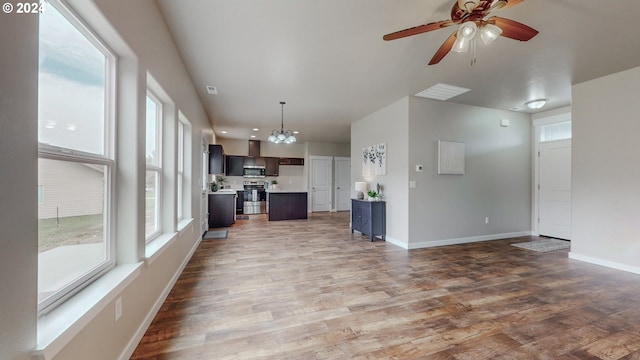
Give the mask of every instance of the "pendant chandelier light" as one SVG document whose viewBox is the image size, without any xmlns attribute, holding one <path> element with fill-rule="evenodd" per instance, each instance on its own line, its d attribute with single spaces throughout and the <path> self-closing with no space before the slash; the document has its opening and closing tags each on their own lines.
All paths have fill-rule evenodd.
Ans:
<svg viewBox="0 0 640 360">
<path fill-rule="evenodd" d="M 281 143 L 288 144 L 295 143 L 297 140 L 292 131 L 290 130 L 285 131 L 283 126 L 284 112 L 284 107 L 285 101 L 280 102 L 282 109 L 282 117 L 281 128 L 279 131 L 274 129 L 271 134 L 268 138 L 268 141 L 278 144 Z"/>
</svg>

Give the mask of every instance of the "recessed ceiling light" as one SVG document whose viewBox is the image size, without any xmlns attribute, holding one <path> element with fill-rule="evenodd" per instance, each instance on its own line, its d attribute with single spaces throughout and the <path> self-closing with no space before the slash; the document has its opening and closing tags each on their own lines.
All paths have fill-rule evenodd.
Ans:
<svg viewBox="0 0 640 360">
<path fill-rule="evenodd" d="M 301 132 L 297 131 L 293 131 L 293 134 L 298 134 Z"/>
<path fill-rule="evenodd" d="M 251 129 L 256 132 L 259 131 L 259 130 L 260 129 L 256 128 Z"/>
<path fill-rule="evenodd" d="M 431 87 L 416 94 L 415 95 L 416 97 L 420 97 L 439 100 L 447 100 L 449 99 L 467 92 L 471 90 L 466 88 L 451 85 L 442 83 L 439 83 Z"/>
<path fill-rule="evenodd" d="M 215 86 L 206 86 L 206 91 L 207 89 L 208 94 L 215 95 L 217 95 L 218 94 L 217 89 Z"/>
<path fill-rule="evenodd" d="M 227 131 L 223 130 L 220 132 L 223 134 L 227 134 Z"/>
<path fill-rule="evenodd" d="M 252 135 L 249 137 L 253 138 L 256 138 L 256 135 Z"/>
</svg>

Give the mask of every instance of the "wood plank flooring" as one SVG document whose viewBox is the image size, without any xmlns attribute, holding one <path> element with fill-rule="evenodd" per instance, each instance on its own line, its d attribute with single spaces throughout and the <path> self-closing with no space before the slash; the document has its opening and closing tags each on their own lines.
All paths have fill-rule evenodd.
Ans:
<svg viewBox="0 0 640 360">
<path fill-rule="evenodd" d="M 350 234 L 348 213 L 311 214 L 308 220 L 269 222 L 262 215 L 239 221 L 230 228 L 228 239 L 203 241 L 133 354 L 132 359 L 465 359 L 640 359 L 640 276 L 567 259 L 568 250 L 539 253 L 510 246 L 511 243 L 532 240 L 521 238 L 407 251 L 380 240 L 373 242 L 357 233 Z"/>
</svg>

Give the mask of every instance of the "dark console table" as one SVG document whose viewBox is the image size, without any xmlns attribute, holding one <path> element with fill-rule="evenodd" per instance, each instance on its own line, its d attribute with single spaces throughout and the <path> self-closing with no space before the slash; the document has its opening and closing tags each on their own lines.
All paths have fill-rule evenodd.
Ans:
<svg viewBox="0 0 640 360">
<path fill-rule="evenodd" d="M 352 199 L 351 216 L 351 232 L 358 231 L 364 235 L 367 234 L 372 242 L 376 236 L 380 236 L 382 240 L 385 240 L 386 232 L 386 203 L 383 201 L 369 201 Z"/>
</svg>

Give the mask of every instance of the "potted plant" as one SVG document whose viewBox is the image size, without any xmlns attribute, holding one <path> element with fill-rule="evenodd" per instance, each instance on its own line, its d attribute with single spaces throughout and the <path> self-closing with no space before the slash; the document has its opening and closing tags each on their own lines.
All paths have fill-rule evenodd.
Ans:
<svg viewBox="0 0 640 360">
<path fill-rule="evenodd" d="M 379 196 L 378 192 L 375 190 L 369 190 L 367 193 L 369 202 L 370 201 L 377 201 Z"/>
<path fill-rule="evenodd" d="M 216 180 L 217 183 L 219 188 L 222 189 L 224 188 L 224 182 L 226 182 L 226 178 L 222 177 L 217 177 Z"/>
<path fill-rule="evenodd" d="M 278 188 L 278 181 L 276 180 L 272 180 L 271 183 L 271 188 L 275 190 L 276 189 Z"/>
</svg>

